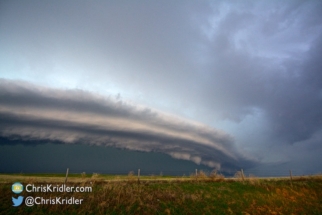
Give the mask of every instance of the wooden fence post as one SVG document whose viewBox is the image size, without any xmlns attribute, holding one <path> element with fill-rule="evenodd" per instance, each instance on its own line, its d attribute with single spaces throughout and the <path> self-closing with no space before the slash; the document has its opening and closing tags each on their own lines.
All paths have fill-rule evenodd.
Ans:
<svg viewBox="0 0 322 215">
<path fill-rule="evenodd" d="M 244 176 L 243 169 L 241 169 L 241 174 L 243 182 L 244 182 Z"/>
<path fill-rule="evenodd" d="M 65 180 L 64 184 L 65 183 L 66 184 L 68 176 L 69 170 L 69 168 L 67 168 Z"/>
<path fill-rule="evenodd" d="M 140 169 L 138 169 L 138 184 L 140 181 Z"/>
<path fill-rule="evenodd" d="M 291 185 L 293 188 L 292 179 L 292 172 L 293 171 L 289 170 L 290 176 Z"/>
</svg>

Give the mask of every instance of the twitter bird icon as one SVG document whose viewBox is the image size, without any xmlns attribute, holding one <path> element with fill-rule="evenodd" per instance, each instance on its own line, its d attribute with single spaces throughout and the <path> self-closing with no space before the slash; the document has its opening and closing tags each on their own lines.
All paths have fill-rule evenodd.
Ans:
<svg viewBox="0 0 322 215">
<path fill-rule="evenodd" d="M 24 196 L 23 198 L 23 196 L 20 196 L 17 198 L 12 197 L 13 206 L 15 206 L 16 207 L 21 205 L 23 201 Z"/>
</svg>

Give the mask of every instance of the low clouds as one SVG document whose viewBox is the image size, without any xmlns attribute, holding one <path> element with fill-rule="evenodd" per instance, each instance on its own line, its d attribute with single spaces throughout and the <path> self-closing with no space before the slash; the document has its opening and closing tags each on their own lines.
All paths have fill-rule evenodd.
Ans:
<svg viewBox="0 0 322 215">
<path fill-rule="evenodd" d="M 24 140 L 26 144 L 34 144 L 40 141 L 60 142 L 67 144 L 81 143 L 94 145 L 111 146 L 133 150 L 162 152 L 168 154 L 174 158 L 192 161 L 197 164 L 202 164 L 213 168 L 226 170 L 252 164 L 251 162 L 239 155 L 234 146 L 233 138 L 222 131 L 214 129 L 196 122 L 189 121 L 165 114 L 155 110 L 127 103 L 117 99 L 104 97 L 80 90 L 58 90 L 37 86 L 24 82 L 0 79 L 0 133 L 3 138 Z"/>
</svg>

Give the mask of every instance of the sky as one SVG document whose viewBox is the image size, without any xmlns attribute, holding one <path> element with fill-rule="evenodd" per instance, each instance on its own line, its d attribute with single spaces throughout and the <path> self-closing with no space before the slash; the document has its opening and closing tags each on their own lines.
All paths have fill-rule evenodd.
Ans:
<svg viewBox="0 0 322 215">
<path fill-rule="evenodd" d="M 109 172 L 118 168 L 125 171 L 135 169 L 134 163 L 147 169 L 178 171 L 199 168 L 214 169 L 224 172 L 232 172 L 242 168 L 257 174 L 282 172 L 286 173 L 290 168 L 299 174 L 321 173 L 322 169 L 322 64 L 322 1 L 303 1 L 183 1 L 50 1 L 0 1 L 0 149 L 2 172 L 55 171 L 54 162 L 62 169 L 71 164 L 76 171 L 82 171 L 82 165 L 88 171 Z M 66 149 L 69 153 L 65 159 L 62 153 Z M 36 167 L 34 163 L 44 163 L 42 167 Z M 52 160 L 44 162 L 48 156 Z M 98 168 L 103 162 L 105 167 Z M 112 154 L 118 155 L 111 159 Z"/>
</svg>

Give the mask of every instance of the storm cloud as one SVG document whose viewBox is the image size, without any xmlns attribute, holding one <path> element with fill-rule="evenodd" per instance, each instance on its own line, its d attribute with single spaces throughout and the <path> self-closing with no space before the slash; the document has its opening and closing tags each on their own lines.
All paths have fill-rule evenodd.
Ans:
<svg viewBox="0 0 322 215">
<path fill-rule="evenodd" d="M 133 150 L 161 152 L 168 154 L 174 158 L 188 160 L 217 169 L 237 167 L 251 163 L 237 153 L 233 143 L 233 138 L 224 132 L 201 124 L 165 114 L 148 108 L 126 103 L 117 98 L 108 98 L 78 90 L 59 90 L 36 86 L 23 82 L 15 82 L 1 79 L 0 84 L 0 132 L 1 136 L 13 140 L 21 139 L 28 144 L 34 144 L 40 141 L 59 142 L 69 144 L 78 143 L 107 146 L 111 146 Z"/>
<path fill-rule="evenodd" d="M 197 163 L 213 162 L 212 166 L 228 161 L 235 165 L 244 158 L 253 158 L 262 162 L 293 163 L 296 168 L 299 162 L 318 171 L 322 166 L 316 166 L 320 157 L 316 152 L 322 152 L 321 138 L 322 128 L 322 64 L 320 59 L 322 55 L 322 2 L 317 0 L 307 1 L 161 1 L 98 1 L 86 2 L 58 1 L 48 2 L 36 1 L 2 1 L 0 7 L 0 78 L 4 78 L 1 85 L 9 93 L 1 96 L 7 114 L 3 115 L 2 133 L 11 136 L 15 133 L 8 128 L 15 122 L 15 129 L 26 129 L 26 136 L 42 136 L 49 139 L 50 124 L 61 142 L 87 142 L 93 144 L 107 144 L 139 150 L 159 150 L 178 158 L 193 160 Z M 11 85 L 20 90 L 20 97 L 9 90 Z M 33 133 L 29 129 L 41 127 L 43 132 Z M 215 159 L 207 150 L 215 151 Z M 28 115 L 23 115 L 23 107 L 27 111 Z M 34 112 L 37 108 L 39 116 L 39 120 Z M 222 128 L 228 135 L 217 130 Z M 197 145 L 198 153 L 192 150 Z M 129 140 L 135 140 L 136 144 L 132 144 Z"/>
</svg>

